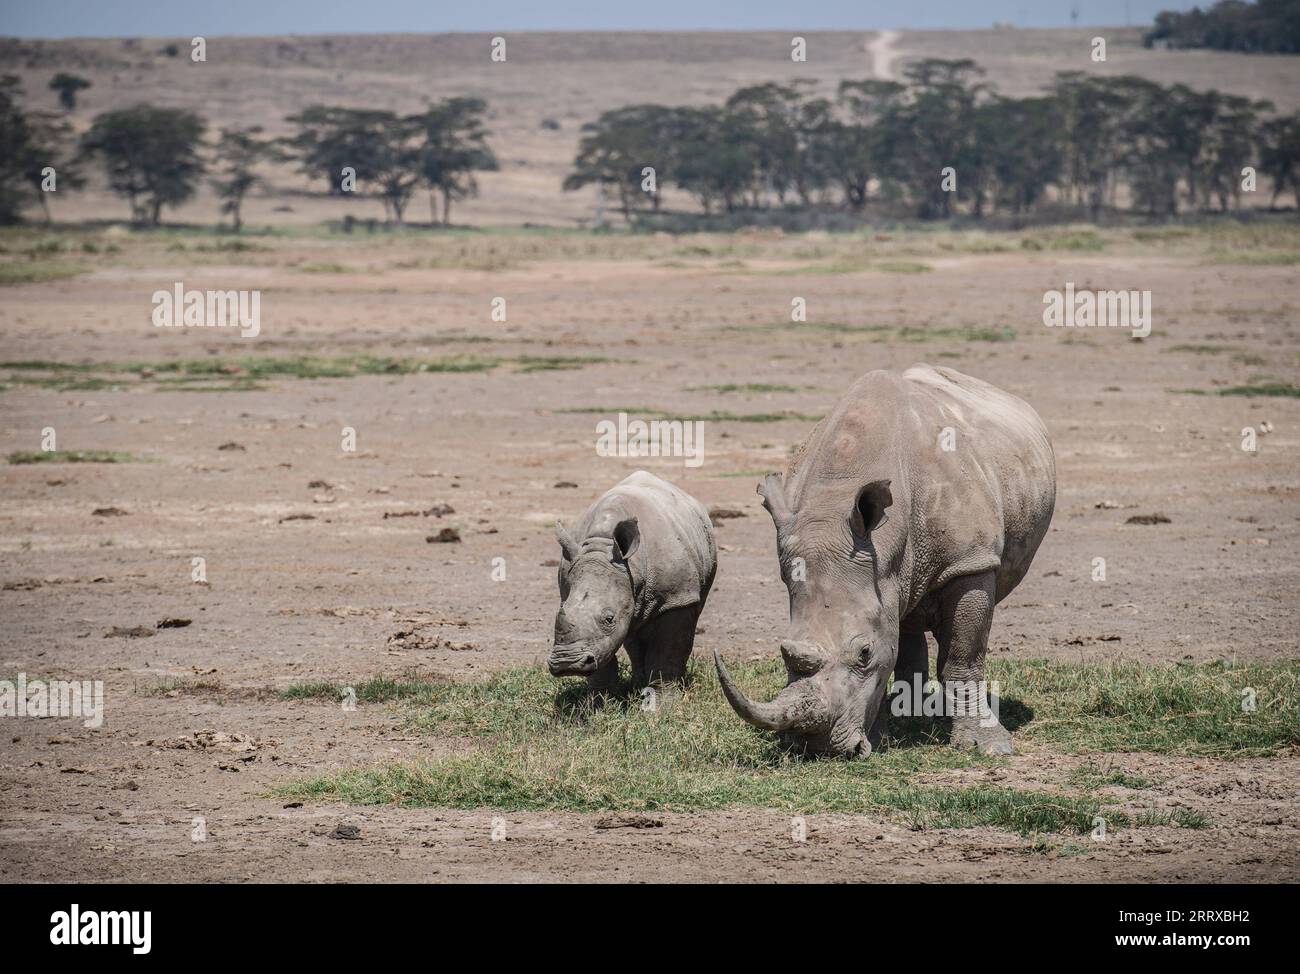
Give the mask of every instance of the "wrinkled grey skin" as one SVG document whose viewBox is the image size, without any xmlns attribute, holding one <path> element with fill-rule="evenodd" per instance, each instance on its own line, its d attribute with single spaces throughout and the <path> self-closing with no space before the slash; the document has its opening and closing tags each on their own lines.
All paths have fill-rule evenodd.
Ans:
<svg viewBox="0 0 1300 974">
<path fill-rule="evenodd" d="M 891 672 L 897 679 L 928 678 L 927 631 L 936 635 L 941 680 L 981 681 L 993 607 L 1022 580 L 1050 522 L 1055 500 L 1055 463 L 1045 426 L 1028 404 L 986 383 L 950 369 L 918 365 L 903 372 L 873 371 L 860 378 L 799 449 L 784 476 L 769 474 L 758 490 L 776 526 L 778 555 L 790 602 L 790 630 L 780 647 L 788 673 L 788 684 L 771 703 L 750 701 L 734 684 L 714 652 L 728 702 L 745 719 L 812 753 L 865 758 L 886 733 L 888 708 L 882 706 Z M 952 744 L 1011 754 L 1011 736 L 998 722 L 986 728 L 971 716 L 953 718 Z M 953 427 L 955 450 L 940 449 L 943 428 Z"/>
<path fill-rule="evenodd" d="M 627 650 L 637 685 L 669 686 L 682 680 L 693 645 L 696 625 L 716 572 L 716 548 L 708 512 L 700 503 L 668 482 L 639 470 L 603 495 L 579 519 L 570 532 L 558 521 L 555 529 L 563 554 L 558 572 L 561 606 L 555 621 L 554 644 L 547 663 L 554 676 L 585 676 L 593 690 L 611 690 L 617 683 L 617 652 L 621 645 Z"/>
</svg>

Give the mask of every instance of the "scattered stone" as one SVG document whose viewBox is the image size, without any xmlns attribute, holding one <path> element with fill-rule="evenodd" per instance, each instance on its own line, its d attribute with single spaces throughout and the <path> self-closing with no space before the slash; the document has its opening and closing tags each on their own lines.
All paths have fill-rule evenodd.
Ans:
<svg viewBox="0 0 1300 974">
<path fill-rule="evenodd" d="M 318 479 L 312 481 L 307 485 L 309 489 L 332 490 L 333 486 L 326 481 Z"/>
<path fill-rule="evenodd" d="M 327 834 L 329 838 L 339 840 L 359 840 L 361 836 L 360 828 L 354 825 L 341 824 Z"/>
<path fill-rule="evenodd" d="M 1172 522 L 1166 515 L 1158 513 L 1152 513 L 1153 514 L 1135 515 L 1130 517 L 1126 520 L 1126 524 L 1146 525 L 1167 524 Z"/>
<path fill-rule="evenodd" d="M 229 441 L 218 446 L 218 451 L 239 451 L 246 452 L 246 449 L 243 445 L 233 441 Z"/>
<path fill-rule="evenodd" d="M 422 512 L 418 511 L 387 511 L 383 513 L 383 519 L 395 518 L 416 517 L 421 516 Z"/>
<path fill-rule="evenodd" d="M 93 510 L 91 515 L 104 517 L 117 516 L 126 516 L 129 512 L 117 507 L 101 507 Z"/>
<path fill-rule="evenodd" d="M 578 487 L 578 484 L 570 481 L 560 481 L 553 484 L 554 488 L 561 489 L 574 489 Z"/>
<path fill-rule="evenodd" d="M 1106 499 L 1098 502 L 1094 505 L 1095 509 L 1109 510 L 1113 509 L 1117 509 L 1121 507 L 1121 505 L 1113 500 Z"/>
<path fill-rule="evenodd" d="M 426 537 L 426 543 L 459 543 L 461 540 L 459 533 L 455 528 L 448 527 L 444 528 L 435 535 L 430 535 Z"/>
<path fill-rule="evenodd" d="M 444 503 L 440 503 L 433 506 L 424 512 L 424 516 L 442 517 L 456 513 L 450 504 Z"/>
<path fill-rule="evenodd" d="M 294 809 L 303 807 L 303 802 L 291 802 L 284 805 L 283 806 L 284 809 Z"/>
<path fill-rule="evenodd" d="M 169 617 L 161 620 L 157 623 L 157 629 L 176 628 L 188 627 L 192 624 L 192 620 L 187 618 L 173 617 Z"/>
<path fill-rule="evenodd" d="M 309 520 L 313 520 L 317 517 L 313 514 L 298 513 L 300 514 L 291 514 L 279 519 L 279 524 L 290 521 Z"/>
</svg>

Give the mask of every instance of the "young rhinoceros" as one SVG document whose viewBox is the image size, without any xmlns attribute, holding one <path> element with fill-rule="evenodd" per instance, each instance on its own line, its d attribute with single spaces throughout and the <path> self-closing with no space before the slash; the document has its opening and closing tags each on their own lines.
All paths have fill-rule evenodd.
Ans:
<svg viewBox="0 0 1300 974">
<path fill-rule="evenodd" d="M 697 501 L 665 480 L 639 470 L 605 493 L 579 518 L 571 533 L 558 521 L 555 532 L 564 554 L 557 573 L 562 604 L 555 621 L 554 644 L 547 663 L 554 676 L 584 675 L 593 690 L 610 690 L 617 684 L 617 654 L 620 644 L 626 648 L 637 684 L 665 685 L 682 679 L 693 644 L 697 619 L 703 608 L 716 572 L 716 548 L 708 511 Z"/>
<path fill-rule="evenodd" d="M 1052 519 L 1056 483 L 1053 451 L 1042 421 L 1027 403 L 982 381 L 949 369 L 918 365 L 901 372 L 873 371 L 859 378 L 797 451 L 784 478 L 770 474 L 759 490 L 776 526 L 778 555 L 789 595 L 791 632 L 781 646 L 789 683 L 771 703 L 753 702 L 736 688 L 715 653 L 724 692 L 734 709 L 748 722 L 780 733 L 811 751 L 865 757 L 884 732 L 888 709 L 882 707 L 889 677 L 924 683 L 928 664 L 926 631 L 937 636 L 940 678 L 952 692 L 952 744 L 977 746 L 987 753 L 1012 753 L 1010 736 L 984 702 L 984 661 L 994 608 L 1023 579 Z"/>
</svg>

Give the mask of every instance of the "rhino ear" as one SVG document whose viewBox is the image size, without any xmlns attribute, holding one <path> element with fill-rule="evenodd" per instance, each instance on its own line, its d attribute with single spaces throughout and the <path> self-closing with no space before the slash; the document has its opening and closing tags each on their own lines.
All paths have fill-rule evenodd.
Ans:
<svg viewBox="0 0 1300 974">
<path fill-rule="evenodd" d="M 622 560 L 626 561 L 638 549 L 640 542 L 639 524 L 635 516 L 624 519 L 618 523 L 613 532 L 613 536 Z"/>
<path fill-rule="evenodd" d="M 763 499 L 763 505 L 769 512 L 777 529 L 781 529 L 791 516 L 784 491 L 782 478 L 780 474 L 772 473 L 766 476 L 764 480 L 757 488 L 757 492 Z"/>
<path fill-rule="evenodd" d="M 885 517 L 885 510 L 892 505 L 891 480 L 878 480 L 865 485 L 858 492 L 851 518 L 855 531 L 862 535 L 868 535 L 878 527 Z"/>
<path fill-rule="evenodd" d="M 556 536 L 565 556 L 571 561 L 576 560 L 580 552 L 580 547 L 573 537 L 565 528 L 562 522 L 557 520 L 555 526 Z"/>
</svg>

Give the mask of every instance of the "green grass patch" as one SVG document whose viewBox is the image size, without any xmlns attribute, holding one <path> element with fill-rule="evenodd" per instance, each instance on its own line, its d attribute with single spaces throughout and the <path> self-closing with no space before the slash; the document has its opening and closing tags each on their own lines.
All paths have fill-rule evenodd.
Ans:
<svg viewBox="0 0 1300 974">
<path fill-rule="evenodd" d="M 1100 752 L 1149 752 L 1191 756 L 1254 757 L 1269 755 L 1300 747 L 1300 663 L 1295 660 L 1264 664 L 1207 663 L 1148 666 L 1133 662 L 1070 664 L 1029 661 L 995 660 L 989 664 L 988 678 L 1001 682 L 1004 720 L 1022 742 L 1042 744 L 1069 753 Z M 1254 698 L 1255 710 L 1244 709 L 1244 701 Z"/>
<path fill-rule="evenodd" d="M 824 417 L 819 414 L 808 414 L 790 411 L 770 413 L 740 413 L 724 411 L 714 411 L 709 413 L 676 417 L 684 421 L 771 423 L 789 421 L 810 422 L 817 423 Z"/>
<path fill-rule="evenodd" d="M 74 450 L 70 451 L 18 451 L 10 453 L 7 458 L 9 463 L 18 465 L 44 463 L 120 463 L 147 462 L 142 458 L 126 452 L 103 450 Z"/>
<path fill-rule="evenodd" d="M 594 414 L 614 416 L 623 412 L 631 419 L 650 421 L 686 422 L 691 421 L 768 423 L 790 420 L 818 422 L 823 416 L 788 411 L 773 413 L 743 413 L 716 411 L 704 414 L 680 415 L 646 408 L 630 407 L 581 406 L 556 410 L 560 414 L 576 414 L 585 415 Z"/>
<path fill-rule="evenodd" d="M 356 273 L 357 269 L 335 262 L 311 262 L 297 265 L 294 269 L 300 272 L 310 274 L 347 274 Z"/>
<path fill-rule="evenodd" d="M 965 328 L 928 327 L 922 328 L 908 326 L 901 329 L 898 334 L 899 340 L 913 343 L 954 340 L 970 342 L 1003 342 L 1015 340 L 1016 334 L 1011 327 L 993 328 L 969 327 Z"/>
<path fill-rule="evenodd" d="M 933 268 L 925 263 L 913 261 L 882 261 L 872 265 L 872 269 L 887 273 L 914 274 L 930 272 Z"/>
<path fill-rule="evenodd" d="M 278 795 L 363 804 L 574 811 L 640 810 L 693 811 L 740 807 L 774 808 L 794 813 L 862 813 L 888 816 L 920 829 L 989 826 L 1026 835 L 1041 833 L 1087 834 L 1100 814 L 1111 828 L 1156 826 L 1204 827 L 1204 816 L 1184 810 L 1129 813 L 1095 791 L 1103 784 L 1150 788 L 1148 780 L 1090 767 L 1076 773 L 1065 791 L 1027 791 L 988 784 L 945 784 L 951 771 L 996 766 L 1003 760 L 945 746 L 942 722 L 916 718 L 896 722 L 894 742 L 864 762 L 804 758 L 738 720 L 724 701 L 712 666 L 696 660 L 683 697 L 653 713 L 643 712 L 625 676 L 618 695 L 596 707 L 580 681 L 555 681 L 539 666 L 496 673 L 481 682 L 355 684 L 359 699 L 402 700 L 410 727 L 428 734 L 472 738 L 470 749 L 436 761 L 379 765 L 300 781 L 279 790 Z M 1060 745 L 1062 750 L 1142 750 L 1223 756 L 1270 753 L 1297 745 L 1298 663 L 1153 667 L 1000 661 L 989 676 L 1002 682 L 1003 717 L 1025 746 Z M 753 695 L 768 698 L 784 683 L 784 669 L 777 661 L 735 665 L 735 676 Z M 295 697 L 338 699 L 339 684 L 311 684 L 288 691 Z M 1248 685 L 1257 691 L 1257 711 L 1244 714 L 1239 690 Z"/>
<path fill-rule="evenodd" d="M 1211 263 L 1248 266 L 1293 266 L 1300 263 L 1300 251 L 1233 251 L 1212 253 L 1211 258 Z"/>
<path fill-rule="evenodd" d="M 1138 775 L 1132 775 L 1122 770 L 1109 768 L 1098 768 L 1093 762 L 1076 767 L 1071 772 L 1069 778 L 1072 785 L 1087 790 L 1110 786 L 1123 787 L 1132 790 L 1146 790 L 1154 787 L 1155 781 Z"/>
<path fill-rule="evenodd" d="M 132 379 L 153 383 L 162 391 L 248 391 L 262 387 L 255 384 L 260 380 L 284 377 L 304 379 L 349 378 L 366 375 L 405 375 L 427 373 L 480 373 L 511 364 L 520 372 L 576 369 L 610 360 L 598 356 L 508 357 L 447 356 L 436 358 L 416 358 L 360 355 L 352 356 L 219 357 L 138 362 L 75 364 L 37 360 L 2 362 L 0 366 L 12 371 L 7 381 L 60 389 L 102 389 Z"/>
<path fill-rule="evenodd" d="M 1180 352 L 1204 355 L 1217 355 L 1227 352 L 1231 350 L 1230 346 L 1210 344 L 1177 344 L 1164 350 L 1168 352 Z"/>
<path fill-rule="evenodd" d="M 778 384 L 756 383 L 727 384 L 709 385 L 688 387 L 686 391 L 707 391 L 722 394 L 732 394 L 736 393 L 747 394 L 782 393 L 792 393 L 800 391 L 800 387 Z"/>
<path fill-rule="evenodd" d="M 358 703 L 378 703 L 404 701 L 429 705 L 435 698 L 435 691 L 443 685 L 431 679 L 412 674 L 400 678 L 378 677 L 352 684 L 333 683 L 320 681 L 293 685 L 278 694 L 281 700 L 340 700 L 349 686 L 354 690 Z"/>
<path fill-rule="evenodd" d="M 511 360 L 517 365 L 516 372 L 526 373 L 544 371 L 558 371 L 578 369 L 590 364 L 602 363 L 609 360 L 603 357 L 561 356 L 538 357 L 534 356 L 521 356 Z"/>
<path fill-rule="evenodd" d="M 1300 387 L 1288 383 L 1276 382 L 1236 386 L 1224 388 L 1217 391 L 1219 396 L 1273 397 L 1291 398 L 1300 397 Z"/>
<path fill-rule="evenodd" d="M 33 283 L 39 283 L 75 277 L 85 272 L 85 268 L 79 265 L 57 262 L 32 260 L 27 262 L 18 262 L 10 261 L 0 262 L 0 286 L 14 286 Z"/>
</svg>

